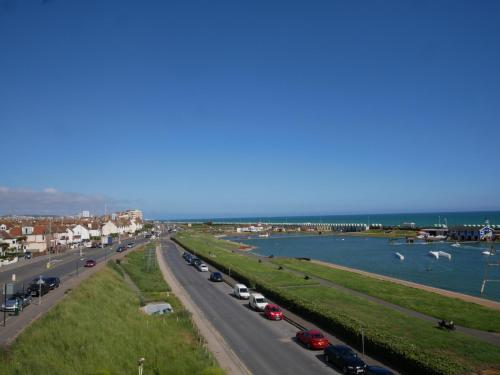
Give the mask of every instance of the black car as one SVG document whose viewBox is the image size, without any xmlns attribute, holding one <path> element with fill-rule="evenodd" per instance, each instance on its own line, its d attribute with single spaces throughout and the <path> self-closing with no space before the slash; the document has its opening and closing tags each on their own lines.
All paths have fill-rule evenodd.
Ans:
<svg viewBox="0 0 500 375">
<path fill-rule="evenodd" d="M 27 259 L 31 259 L 32 257 L 32 253 L 28 251 L 27 250 L 24 254 L 24 258 Z"/>
<path fill-rule="evenodd" d="M 31 295 L 36 297 L 40 294 L 42 296 L 46 294 L 51 290 L 49 285 L 46 282 L 38 283 L 39 282 L 31 284 L 28 288 L 28 290 Z"/>
<path fill-rule="evenodd" d="M 365 374 L 372 375 L 393 375 L 395 374 L 391 371 L 385 368 L 378 366 L 367 366 L 365 370 Z"/>
<path fill-rule="evenodd" d="M 347 346 L 343 345 L 329 345 L 324 351 L 324 358 L 327 363 L 330 363 L 341 369 L 344 374 L 362 374 L 365 372 L 366 364 L 357 355 L 352 349 Z"/>
<path fill-rule="evenodd" d="M 118 246 L 116 250 L 116 252 L 123 252 L 125 249 L 125 247 L 123 246 Z"/>
<path fill-rule="evenodd" d="M 222 274 L 219 272 L 212 272 L 210 275 L 210 276 L 209 280 L 215 282 L 222 282 L 223 280 Z"/>
<path fill-rule="evenodd" d="M 197 258 L 193 258 L 190 264 L 196 267 L 202 263 L 202 260 L 201 260 Z"/>
<path fill-rule="evenodd" d="M 44 277 L 45 284 L 46 282 L 49 286 L 51 290 L 52 290 L 59 287 L 60 283 L 60 281 L 59 277 L 46 277 L 45 279 Z"/>
</svg>

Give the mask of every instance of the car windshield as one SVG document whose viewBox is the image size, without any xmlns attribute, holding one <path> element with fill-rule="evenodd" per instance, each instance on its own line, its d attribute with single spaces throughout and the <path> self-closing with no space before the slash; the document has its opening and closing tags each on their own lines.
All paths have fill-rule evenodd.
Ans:
<svg viewBox="0 0 500 375">
<path fill-rule="evenodd" d="M 281 310 L 277 307 L 272 307 L 270 310 L 274 312 L 278 312 Z"/>
<path fill-rule="evenodd" d="M 319 339 L 325 337 L 321 334 L 317 333 L 318 334 L 312 334 L 311 337 L 314 338 Z"/>
<path fill-rule="evenodd" d="M 264 303 L 266 302 L 265 298 L 257 298 L 254 300 L 258 303 Z"/>
<path fill-rule="evenodd" d="M 248 292 L 247 288 L 241 288 L 239 289 L 240 293 L 247 293 Z"/>
</svg>

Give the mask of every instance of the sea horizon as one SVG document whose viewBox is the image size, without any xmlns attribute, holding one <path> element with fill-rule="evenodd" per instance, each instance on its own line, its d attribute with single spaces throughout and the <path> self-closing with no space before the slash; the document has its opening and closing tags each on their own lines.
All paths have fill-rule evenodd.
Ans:
<svg viewBox="0 0 500 375">
<path fill-rule="evenodd" d="M 459 225 L 465 224 L 472 225 L 478 225 L 483 224 L 488 220 L 490 224 L 495 225 L 500 224 L 500 210 L 483 210 L 481 211 L 451 211 L 391 213 L 343 214 L 319 215 L 304 215 L 258 216 L 238 216 L 216 217 L 193 218 L 187 219 L 157 219 L 162 221 L 179 222 L 188 222 L 199 223 L 203 222 L 232 223 L 318 223 L 322 223 L 326 224 L 337 223 L 379 224 L 391 226 L 396 226 L 407 222 L 414 223 L 419 227 L 426 226 L 431 226 L 436 224 Z"/>
</svg>

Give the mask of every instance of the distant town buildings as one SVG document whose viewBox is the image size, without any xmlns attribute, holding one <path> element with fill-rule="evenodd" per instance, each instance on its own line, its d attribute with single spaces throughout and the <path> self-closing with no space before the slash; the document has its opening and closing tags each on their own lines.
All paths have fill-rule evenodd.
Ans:
<svg viewBox="0 0 500 375">
<path fill-rule="evenodd" d="M 109 215 L 92 217 L 89 211 L 84 211 L 76 217 L 38 218 L 17 217 L 0 219 L 0 255 L 4 255 L 9 252 L 19 252 L 24 253 L 28 251 L 35 253 L 43 253 L 50 249 L 55 250 L 68 246 L 78 246 L 93 241 L 100 241 L 101 236 L 126 235 L 135 233 L 143 229 L 142 211 L 136 209 L 117 213 L 113 215 Z"/>
</svg>

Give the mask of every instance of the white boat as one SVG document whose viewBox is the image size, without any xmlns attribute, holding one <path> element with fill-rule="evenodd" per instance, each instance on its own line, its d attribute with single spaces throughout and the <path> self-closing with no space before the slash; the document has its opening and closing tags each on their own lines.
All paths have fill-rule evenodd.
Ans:
<svg viewBox="0 0 500 375">
<path fill-rule="evenodd" d="M 405 259 L 404 255 L 400 254 L 402 253 L 397 252 L 393 253 L 401 260 L 404 260 Z"/>
<path fill-rule="evenodd" d="M 439 252 L 437 251 L 429 251 L 428 255 L 429 255 L 435 258 L 435 259 L 439 259 Z"/>
<path fill-rule="evenodd" d="M 267 233 L 265 234 L 260 234 L 259 237 L 262 238 L 268 238 L 269 236 L 269 234 Z"/>
<path fill-rule="evenodd" d="M 445 257 L 449 259 L 450 261 L 451 259 L 451 254 L 443 251 L 438 251 L 439 256 Z"/>
<path fill-rule="evenodd" d="M 483 251 L 482 254 L 485 255 L 490 256 L 494 255 L 494 252 L 487 250 L 485 251 Z"/>
<path fill-rule="evenodd" d="M 450 246 L 454 247 L 458 247 L 457 248 L 461 246 L 459 242 L 456 242 Z"/>
</svg>

